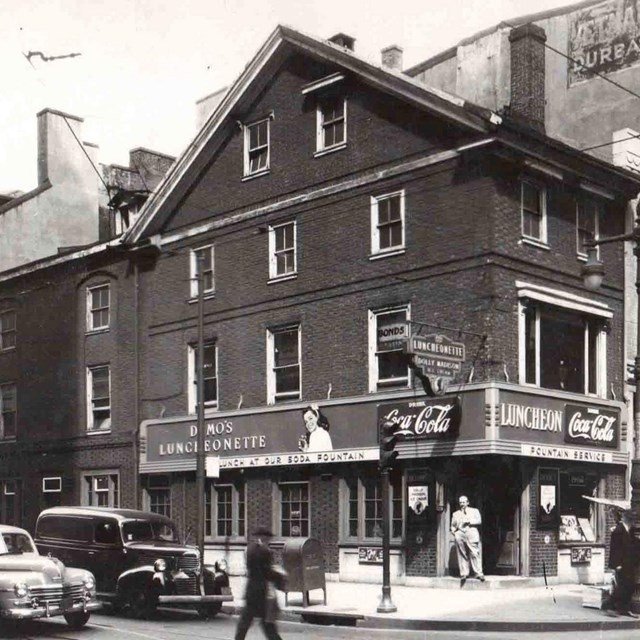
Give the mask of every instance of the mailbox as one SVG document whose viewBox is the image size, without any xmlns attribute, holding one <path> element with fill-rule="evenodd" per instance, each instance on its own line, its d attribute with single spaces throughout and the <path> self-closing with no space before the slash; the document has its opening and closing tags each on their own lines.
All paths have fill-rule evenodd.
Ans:
<svg viewBox="0 0 640 640">
<path fill-rule="evenodd" d="M 321 544 L 316 538 L 293 538 L 285 542 L 282 559 L 284 568 L 288 575 L 285 593 L 285 603 L 288 604 L 288 592 L 303 592 L 303 607 L 309 606 L 309 591 L 315 589 L 323 589 L 324 602 L 326 606 L 326 585 L 324 557 Z"/>
</svg>

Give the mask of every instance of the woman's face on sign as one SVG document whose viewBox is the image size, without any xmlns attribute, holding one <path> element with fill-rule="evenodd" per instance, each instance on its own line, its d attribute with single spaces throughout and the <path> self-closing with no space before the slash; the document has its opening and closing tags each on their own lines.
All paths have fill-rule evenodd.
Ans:
<svg viewBox="0 0 640 640">
<path fill-rule="evenodd" d="M 303 414 L 303 416 L 307 430 L 311 433 L 318 427 L 318 416 L 313 411 L 309 410 Z"/>
</svg>

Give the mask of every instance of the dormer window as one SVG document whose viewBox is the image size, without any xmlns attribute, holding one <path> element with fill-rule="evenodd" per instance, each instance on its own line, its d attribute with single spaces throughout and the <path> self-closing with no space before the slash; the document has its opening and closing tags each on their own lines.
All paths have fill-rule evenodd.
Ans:
<svg viewBox="0 0 640 640">
<path fill-rule="evenodd" d="M 270 119 L 267 118 L 245 126 L 244 131 L 244 177 L 248 176 L 261 175 L 268 172 L 270 164 Z"/>
</svg>

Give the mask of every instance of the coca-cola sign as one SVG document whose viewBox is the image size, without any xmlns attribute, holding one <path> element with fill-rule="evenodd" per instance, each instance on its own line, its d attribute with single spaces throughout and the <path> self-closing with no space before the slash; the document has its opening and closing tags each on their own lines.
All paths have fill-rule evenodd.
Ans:
<svg viewBox="0 0 640 640">
<path fill-rule="evenodd" d="M 565 409 L 565 442 L 576 445 L 618 448 L 620 417 L 620 410 L 606 409 L 600 407 L 566 404 Z"/>
<path fill-rule="evenodd" d="M 459 396 L 425 400 L 390 403 L 383 404 L 378 406 L 378 420 L 389 420 L 398 426 L 396 433 L 401 439 L 444 439 L 457 438 L 459 431 L 461 414 Z"/>
</svg>

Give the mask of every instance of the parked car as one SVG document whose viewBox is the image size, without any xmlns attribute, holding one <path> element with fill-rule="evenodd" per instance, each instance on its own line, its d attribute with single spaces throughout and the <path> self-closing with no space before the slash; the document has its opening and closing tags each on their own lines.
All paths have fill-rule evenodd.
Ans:
<svg viewBox="0 0 640 640">
<path fill-rule="evenodd" d="M 65 562 L 86 568 L 95 575 L 99 597 L 109 601 L 118 609 L 125 607 L 136 617 L 149 617 L 158 605 L 194 607 L 201 616 L 214 617 L 221 609 L 222 603 L 233 600 L 226 571 L 226 561 L 219 561 L 214 566 L 202 564 L 198 548 L 181 543 L 174 523 L 168 517 L 138 510 L 82 507 L 55 507 L 41 512 L 36 523 L 35 542 L 41 553 L 51 553 Z"/>
<path fill-rule="evenodd" d="M 14 526 L 0 525 L 0 618 L 17 620 L 49 617 L 62 615 L 71 627 L 79 628 L 85 625 L 90 617 L 90 612 L 100 608 L 101 604 L 96 597 L 96 585 L 94 577 L 90 571 L 66 566 L 58 559 L 40 555 L 29 533 L 25 530 Z"/>
</svg>

